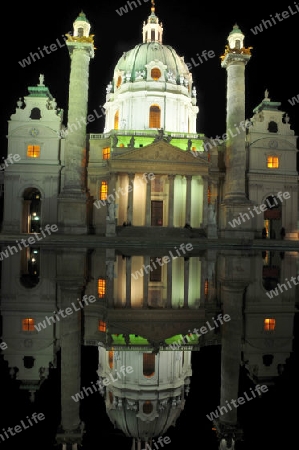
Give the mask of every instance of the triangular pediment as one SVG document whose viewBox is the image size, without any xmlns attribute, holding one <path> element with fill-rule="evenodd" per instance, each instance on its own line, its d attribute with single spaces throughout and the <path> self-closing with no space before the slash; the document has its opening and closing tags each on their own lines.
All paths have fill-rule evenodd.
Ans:
<svg viewBox="0 0 299 450">
<path fill-rule="evenodd" d="M 112 160 L 119 160 L 147 162 L 168 162 L 177 163 L 202 165 L 207 166 L 209 165 L 205 151 L 203 154 L 205 156 L 200 156 L 197 151 L 196 156 L 190 151 L 185 151 L 164 141 L 160 141 L 141 148 L 137 148 L 127 151 L 120 155 L 113 156 Z"/>
</svg>

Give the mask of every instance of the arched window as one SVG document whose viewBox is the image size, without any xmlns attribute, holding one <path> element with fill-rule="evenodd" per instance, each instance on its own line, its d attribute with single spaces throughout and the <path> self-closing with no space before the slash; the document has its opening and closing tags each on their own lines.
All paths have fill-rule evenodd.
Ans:
<svg viewBox="0 0 299 450">
<path fill-rule="evenodd" d="M 154 68 L 151 70 L 151 74 L 152 80 L 153 78 L 156 82 L 161 76 L 161 72 L 159 68 Z"/>
<path fill-rule="evenodd" d="M 120 76 L 118 76 L 116 83 L 116 87 L 119 88 L 122 82 L 122 77 Z"/>
<path fill-rule="evenodd" d="M 160 128 L 161 112 L 160 107 L 157 105 L 153 105 L 150 107 L 149 118 L 149 128 Z"/>
<path fill-rule="evenodd" d="M 278 131 L 278 126 L 276 122 L 274 121 L 270 121 L 268 125 L 268 131 L 272 133 L 277 133 Z"/>
<path fill-rule="evenodd" d="M 119 126 L 119 112 L 118 110 L 115 114 L 114 119 L 114 129 L 117 130 L 118 130 Z"/>
<path fill-rule="evenodd" d="M 21 250 L 21 270 L 20 281 L 23 286 L 27 288 L 34 288 L 39 283 L 40 267 L 40 250 L 41 249 L 37 248 L 28 247 Z M 11 246 L 12 249 L 15 246 Z"/>
<path fill-rule="evenodd" d="M 22 233 L 39 233 L 41 226 L 41 194 L 39 190 L 35 188 L 28 188 L 24 191 L 23 198 L 22 225 Z"/>
<path fill-rule="evenodd" d="M 148 400 L 149 401 L 144 401 L 143 406 L 143 413 L 146 414 L 151 414 L 153 410 L 153 406 L 152 402 Z"/>
<path fill-rule="evenodd" d="M 41 112 L 39 108 L 36 107 L 32 109 L 30 115 L 30 119 L 35 120 L 40 120 L 41 118 Z"/>
</svg>

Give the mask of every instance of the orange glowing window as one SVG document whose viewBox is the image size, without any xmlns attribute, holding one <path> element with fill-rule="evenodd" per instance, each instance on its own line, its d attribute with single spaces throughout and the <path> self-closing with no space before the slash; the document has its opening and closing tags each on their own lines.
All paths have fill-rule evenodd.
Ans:
<svg viewBox="0 0 299 450">
<path fill-rule="evenodd" d="M 108 196 L 108 183 L 106 181 L 102 181 L 101 183 L 100 190 L 100 200 L 106 200 Z"/>
<path fill-rule="evenodd" d="M 115 114 L 114 119 L 114 129 L 117 130 L 119 129 L 119 112 L 118 110 Z"/>
<path fill-rule="evenodd" d="M 102 278 L 99 278 L 98 281 L 98 294 L 99 298 L 104 298 L 106 293 L 106 280 Z"/>
<path fill-rule="evenodd" d="M 106 147 L 102 149 L 102 154 L 103 160 L 107 160 L 110 159 L 110 147 Z"/>
<path fill-rule="evenodd" d="M 114 351 L 112 350 L 111 349 L 108 353 L 108 362 L 110 369 L 113 369 L 114 363 Z"/>
<path fill-rule="evenodd" d="M 157 105 L 153 105 L 150 107 L 149 120 L 149 128 L 160 128 L 161 111 L 159 106 Z"/>
<path fill-rule="evenodd" d="M 104 321 L 100 320 L 99 319 L 98 330 L 102 332 L 106 332 L 106 323 Z"/>
<path fill-rule="evenodd" d="M 267 331 L 273 331 L 275 329 L 276 321 L 274 318 L 268 318 L 264 319 L 264 330 Z"/>
<path fill-rule="evenodd" d="M 270 168 L 278 168 L 279 166 L 279 158 L 276 156 L 268 156 L 267 159 L 267 167 Z"/>
<path fill-rule="evenodd" d="M 116 83 L 116 87 L 119 88 L 122 82 L 122 77 L 120 76 L 118 76 Z"/>
<path fill-rule="evenodd" d="M 32 318 L 26 318 L 22 319 L 22 331 L 35 331 L 34 323 L 35 323 L 34 319 Z"/>
<path fill-rule="evenodd" d="M 40 146 L 38 145 L 28 145 L 27 148 L 27 157 L 34 158 L 38 158 L 40 155 Z"/>
<path fill-rule="evenodd" d="M 157 68 L 153 68 L 151 71 L 151 76 L 156 82 L 161 76 L 161 71 Z"/>
</svg>

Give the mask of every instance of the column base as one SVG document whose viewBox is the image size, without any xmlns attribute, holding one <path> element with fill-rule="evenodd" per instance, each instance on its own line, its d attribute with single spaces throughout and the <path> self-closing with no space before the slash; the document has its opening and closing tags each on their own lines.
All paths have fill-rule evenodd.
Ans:
<svg viewBox="0 0 299 450">
<path fill-rule="evenodd" d="M 106 236 L 116 236 L 116 220 L 112 220 L 107 217 L 106 224 Z"/>
<path fill-rule="evenodd" d="M 220 205 L 219 218 L 219 235 L 221 238 L 242 239 L 246 239 L 250 240 L 254 239 L 256 227 L 256 213 L 252 210 L 253 204 L 247 198 L 241 202 L 235 202 L 226 200 Z"/>
<path fill-rule="evenodd" d="M 87 197 L 87 195 L 81 192 L 77 193 L 71 193 L 61 194 L 58 198 L 58 233 L 67 234 L 87 234 L 89 229 L 87 222 L 89 204 L 89 200 Z"/>
</svg>

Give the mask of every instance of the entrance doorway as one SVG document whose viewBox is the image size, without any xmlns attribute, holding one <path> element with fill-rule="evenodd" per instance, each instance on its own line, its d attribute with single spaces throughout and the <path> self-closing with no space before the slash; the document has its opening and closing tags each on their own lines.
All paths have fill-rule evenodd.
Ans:
<svg viewBox="0 0 299 450">
<path fill-rule="evenodd" d="M 155 200 L 151 201 L 151 225 L 154 226 L 163 226 L 163 201 L 162 201 Z"/>
</svg>

